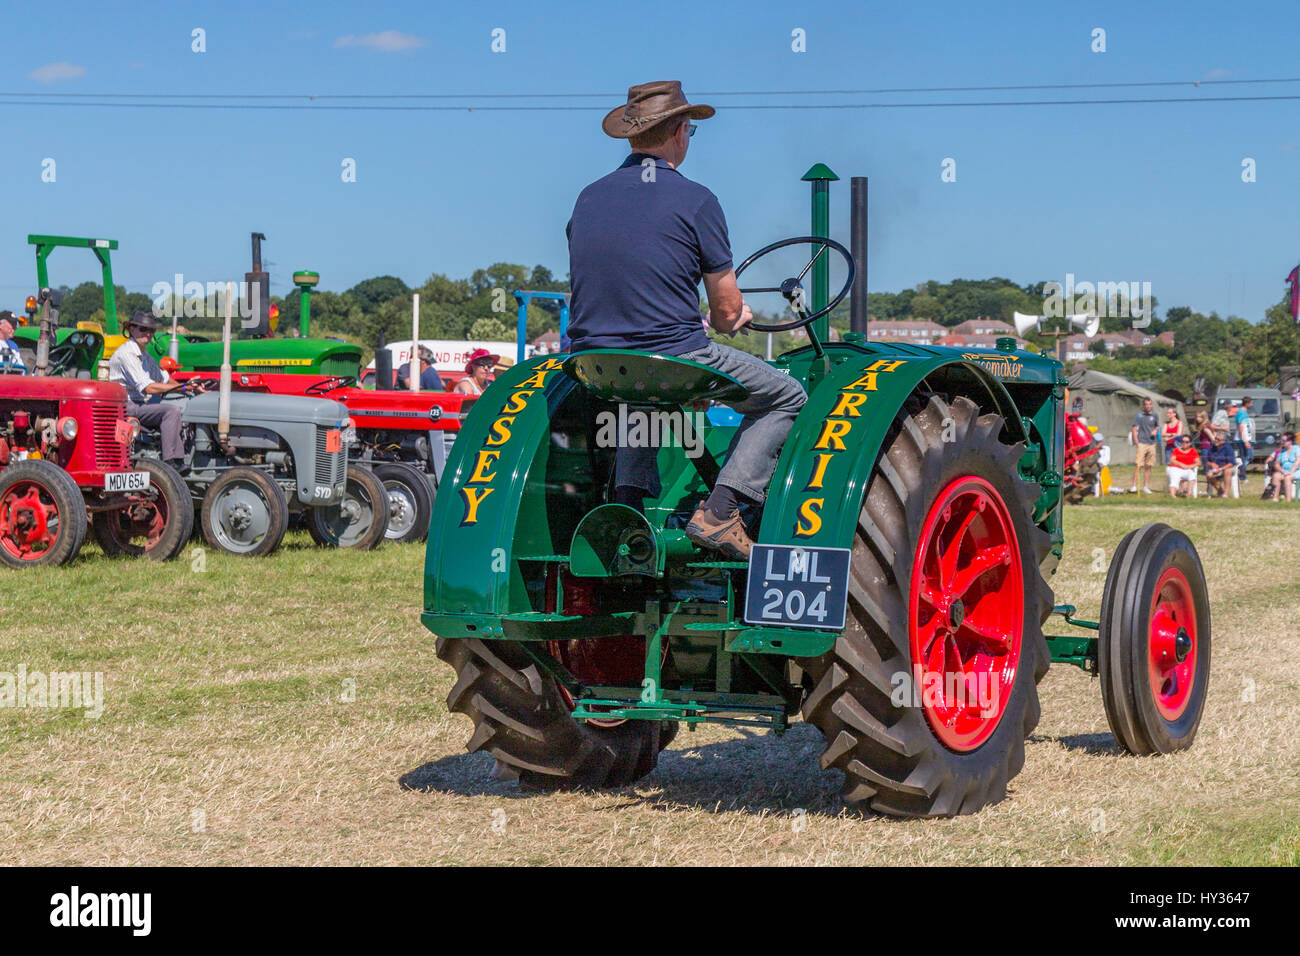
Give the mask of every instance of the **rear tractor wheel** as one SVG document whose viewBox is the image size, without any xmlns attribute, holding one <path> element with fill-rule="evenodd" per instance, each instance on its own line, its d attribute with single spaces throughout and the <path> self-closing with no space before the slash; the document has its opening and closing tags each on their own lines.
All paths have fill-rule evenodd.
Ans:
<svg viewBox="0 0 1300 956">
<path fill-rule="evenodd" d="M 972 812 L 1004 798 L 1008 782 L 1024 766 L 1024 742 L 1040 717 L 1037 687 L 1051 659 L 1040 627 L 1052 608 L 1052 595 L 1039 568 L 1048 555 L 1049 538 L 1031 519 L 1040 486 L 1020 478 L 1017 465 L 1023 448 L 1001 440 L 1004 421 L 961 396 L 949 404 L 934 396 L 901 410 L 885 442 L 860 513 L 852 555 L 848 620 L 832 651 L 804 666 L 812 685 L 803 706 L 804 718 L 821 729 L 828 743 L 820 766 L 844 771 L 844 802 L 900 816 L 943 816 Z"/>
<path fill-rule="evenodd" d="M 496 759 L 498 775 L 517 776 L 522 784 L 545 788 L 608 788 L 628 785 L 654 770 L 659 754 L 676 735 L 677 722 L 651 720 L 579 721 L 572 717 L 573 701 L 551 675 L 545 673 L 515 644 L 510 642 L 439 638 L 436 645 L 437 656 L 452 665 L 458 677 L 447 699 L 448 709 L 471 717 L 475 730 L 466 747 L 470 752 L 486 751 Z M 567 643 L 591 645 L 606 641 L 584 640 Z M 611 647 L 624 638 L 610 638 Z M 567 664 L 575 663 L 562 654 Z"/>
<path fill-rule="evenodd" d="M 1156 522 L 1130 532 L 1119 545 L 1109 567 L 1103 595 L 1098 647 L 1102 696 L 1110 728 L 1122 748 L 1135 755 L 1167 754 L 1191 746 L 1202 716 L 1208 688 L 1211 642 L 1209 603 L 1203 568 L 1193 544 L 1182 532 Z"/>
<path fill-rule="evenodd" d="M 238 466 L 226 471 L 210 485 L 200 505 L 202 532 L 210 546 L 239 556 L 263 556 L 274 551 L 282 541 L 288 525 L 288 507 L 284 492 L 276 482 L 263 472 L 252 467 Z"/>
<path fill-rule="evenodd" d="M 12 567 L 64 565 L 75 557 L 85 539 L 87 528 L 87 510 L 81 491 L 65 470 L 46 460 L 34 459 L 12 463 L 0 471 L 0 560 Z"/>
<path fill-rule="evenodd" d="M 175 559 L 187 545 L 193 532 L 194 506 L 188 489 L 181 475 L 171 466 L 159 460 L 143 458 L 133 462 L 133 468 L 150 472 L 150 488 L 145 492 L 132 494 L 130 504 L 118 510 L 98 513 L 94 517 L 93 528 L 96 539 L 107 555 L 144 556 L 154 560 L 166 561 Z"/>
</svg>

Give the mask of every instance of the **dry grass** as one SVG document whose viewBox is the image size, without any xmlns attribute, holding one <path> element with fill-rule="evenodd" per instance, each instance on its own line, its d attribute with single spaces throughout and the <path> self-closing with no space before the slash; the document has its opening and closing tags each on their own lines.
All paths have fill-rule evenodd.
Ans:
<svg viewBox="0 0 1300 956">
<path fill-rule="evenodd" d="M 442 704 L 453 679 L 417 619 L 423 548 L 390 546 L 372 554 L 320 553 L 298 535 L 273 558 L 250 562 L 208 555 L 207 570 L 103 560 L 94 549 L 69 569 L 4 577 L 10 604 L 0 631 L 0 670 L 99 669 L 106 674 L 106 712 L 96 721 L 68 712 L 0 709 L 0 863 L 49 864 L 726 864 L 1073 863 L 1300 864 L 1300 657 L 1295 646 L 1300 586 L 1293 571 L 1300 507 L 1145 498 L 1090 503 L 1067 511 L 1067 556 L 1055 580 L 1058 598 L 1095 613 L 1105 575 L 1093 570 L 1095 548 L 1106 558 L 1125 531 L 1154 519 L 1184 527 L 1199 544 L 1214 599 L 1213 675 L 1207 711 L 1194 749 L 1171 758 L 1139 759 L 1119 755 L 1106 724 L 1097 681 L 1070 667 L 1054 667 L 1042 686 L 1044 714 L 1008 800 L 978 815 L 945 821 L 901 821 L 846 813 L 837 796 L 839 777 L 818 770 L 819 735 L 801 724 L 781 738 L 711 728 L 679 736 L 655 773 L 631 789 L 601 793 L 531 794 L 490 778 L 491 759 L 463 753 L 470 723 Z"/>
</svg>

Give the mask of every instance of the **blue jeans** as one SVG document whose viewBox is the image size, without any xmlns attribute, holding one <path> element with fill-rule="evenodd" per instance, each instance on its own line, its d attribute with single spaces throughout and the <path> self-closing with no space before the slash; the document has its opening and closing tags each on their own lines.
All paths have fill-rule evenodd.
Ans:
<svg viewBox="0 0 1300 956">
<path fill-rule="evenodd" d="M 794 421 L 807 398 L 802 386 L 796 379 L 776 370 L 757 357 L 725 345 L 712 342 L 707 346 L 678 357 L 708 366 L 733 377 L 749 391 L 745 401 L 725 403 L 743 416 L 729 446 L 725 462 L 716 481 L 758 502 L 765 500 L 767 487 L 775 468 L 781 449 Z M 660 485 L 657 470 L 657 449 L 620 449 L 616 462 L 616 486 L 642 488 L 654 496 L 659 493 Z"/>
</svg>

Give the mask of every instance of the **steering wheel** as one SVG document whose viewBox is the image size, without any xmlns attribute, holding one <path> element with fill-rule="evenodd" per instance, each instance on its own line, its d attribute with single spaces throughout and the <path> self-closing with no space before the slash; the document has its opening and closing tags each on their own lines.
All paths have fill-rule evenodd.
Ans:
<svg viewBox="0 0 1300 956">
<path fill-rule="evenodd" d="M 356 376 L 333 376 L 312 384 L 304 389 L 304 395 L 323 395 L 343 387 L 349 387 L 356 384 Z"/>
<path fill-rule="evenodd" d="M 49 365 L 47 374 L 52 376 L 60 374 L 66 367 L 70 365 L 77 356 L 77 348 L 71 344 L 65 343 L 51 347 L 48 354 Z"/>
<path fill-rule="evenodd" d="M 735 271 L 737 279 L 749 266 L 762 257 L 784 247 L 806 244 L 818 246 L 817 251 L 796 277 L 787 278 L 777 287 L 740 288 L 741 294 L 780 293 L 799 317 L 791 321 L 767 325 L 751 322 L 748 327 L 761 332 L 780 332 L 804 327 L 827 314 L 840 303 L 850 290 L 855 274 L 855 266 L 851 253 L 841 244 L 828 238 L 804 236 L 784 239 L 764 247 L 747 258 Z M 825 307 L 811 314 L 806 311 L 802 281 L 827 249 L 833 249 L 843 257 L 847 265 L 848 273 L 843 287 Z"/>
</svg>

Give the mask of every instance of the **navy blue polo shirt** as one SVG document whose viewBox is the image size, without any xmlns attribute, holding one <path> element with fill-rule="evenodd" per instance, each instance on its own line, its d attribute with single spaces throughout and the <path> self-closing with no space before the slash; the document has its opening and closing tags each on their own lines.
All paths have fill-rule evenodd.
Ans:
<svg viewBox="0 0 1300 956">
<path fill-rule="evenodd" d="M 698 287 L 703 274 L 725 271 L 733 266 L 725 219 L 717 198 L 705 187 L 687 179 L 661 159 L 634 152 L 618 169 L 586 187 L 579 195 L 566 230 L 570 251 L 571 319 L 568 329 L 572 352 L 596 348 L 630 348 L 678 356 L 709 344 L 701 322 Z M 652 159 L 653 171 L 642 164 Z"/>
</svg>

